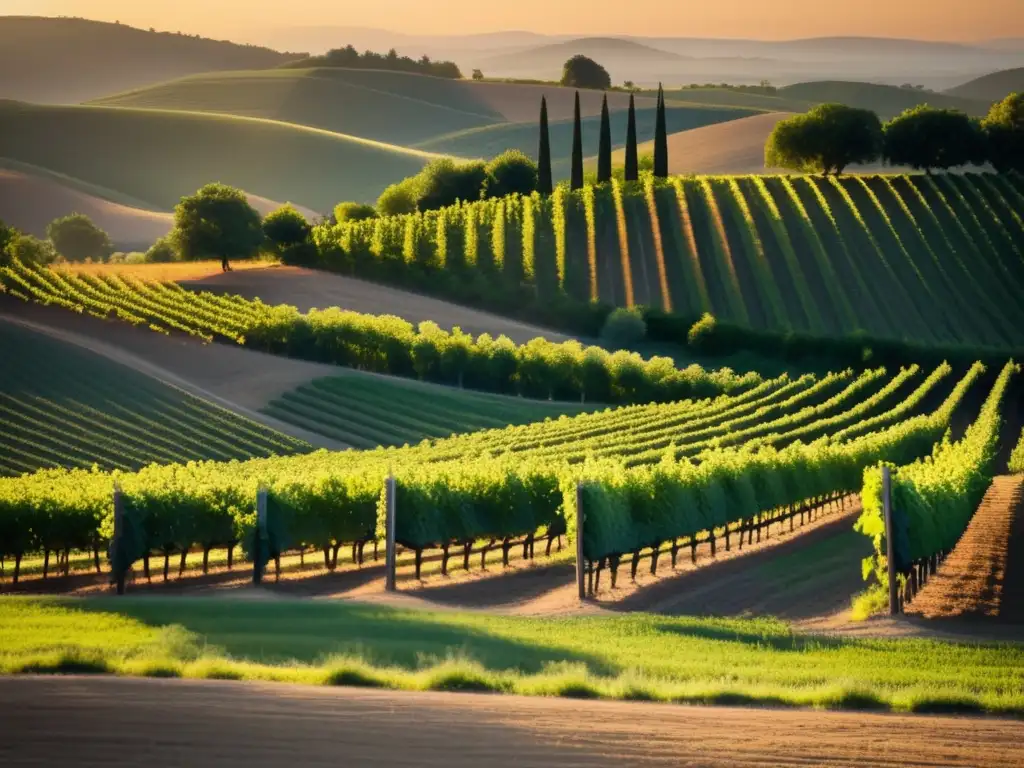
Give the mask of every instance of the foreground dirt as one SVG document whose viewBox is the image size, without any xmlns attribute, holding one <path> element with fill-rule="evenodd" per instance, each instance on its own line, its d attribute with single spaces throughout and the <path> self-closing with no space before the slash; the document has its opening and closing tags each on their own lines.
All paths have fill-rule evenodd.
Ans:
<svg viewBox="0 0 1024 768">
<path fill-rule="evenodd" d="M 999 768 L 1019 765 L 1024 722 L 991 719 L 696 707 L 464 694 L 391 692 L 223 682 L 98 678 L 0 678 L 0 717 L 6 736 L 0 747 L 4 766 L 73 765 L 80 766 L 277 766 L 284 763 L 305 766 L 442 766 L 452 768 L 559 766 L 565 768 L 604 766 L 965 766 Z"/>
<path fill-rule="evenodd" d="M 457 326 L 474 335 L 486 333 L 496 336 L 503 334 L 520 344 L 540 336 L 556 341 L 566 340 L 566 336 L 535 326 L 413 293 L 356 279 L 328 273 L 287 266 L 274 266 L 266 269 L 238 271 L 213 276 L 202 280 L 181 282 L 184 287 L 237 294 L 250 298 L 259 298 L 267 304 L 289 304 L 304 312 L 312 308 L 336 307 L 368 314 L 393 314 L 412 322 L 432 321 L 446 329 Z"/>
<path fill-rule="evenodd" d="M 906 608 L 906 613 L 931 619 L 966 617 L 1024 624 L 1024 476 L 1002 476 L 995 479 L 960 541 L 917 596 Z"/>
</svg>

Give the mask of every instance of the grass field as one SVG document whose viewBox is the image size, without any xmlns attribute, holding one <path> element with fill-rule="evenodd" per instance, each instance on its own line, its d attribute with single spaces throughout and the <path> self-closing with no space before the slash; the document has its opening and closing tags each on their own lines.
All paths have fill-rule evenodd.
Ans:
<svg viewBox="0 0 1024 768">
<path fill-rule="evenodd" d="M 561 402 L 557 403 L 473 392 L 437 386 L 413 384 L 383 377 L 348 376 L 316 380 L 276 399 L 262 410 L 268 415 L 358 448 L 414 444 L 426 439 L 557 418 L 563 414 L 571 415 L 597 409 L 597 405 L 584 406 Z"/>
<path fill-rule="evenodd" d="M 312 128 L 261 119 L 183 112 L 82 106 L 72 107 L 40 106 L 9 102 L 0 104 L 0 146 L 5 156 L 128 195 L 157 209 L 172 209 L 183 196 L 212 181 L 219 181 L 274 200 L 295 202 L 317 211 L 329 211 L 343 199 L 374 201 L 382 189 L 397 179 L 416 174 L 433 155 Z"/>
<path fill-rule="evenodd" d="M 0 358 L 6 362 L 0 369 L 0 448 L 0 475 L 15 475 L 56 466 L 133 470 L 154 462 L 167 463 L 206 459 L 228 460 L 309 451 L 311 447 L 99 356 L 9 323 L 0 322 Z"/>
<path fill-rule="evenodd" d="M 757 704 L 913 711 L 966 711 L 1024 715 L 1024 647 L 973 645 L 917 640 L 852 640 L 800 635 L 778 621 L 675 618 L 637 614 L 612 618 L 532 619 L 449 612 L 432 614 L 350 604 L 224 599 L 187 600 L 149 597 L 75 600 L 5 598 L 0 603 L 0 672 L 100 672 L 135 675 L 278 680 L 324 684 L 494 692 L 586 698 L 652 699 L 688 703 Z"/>
<path fill-rule="evenodd" d="M 223 274 L 221 261 L 192 261 L 184 262 L 130 264 L 80 263 L 65 263 L 56 268 L 75 274 L 104 275 L 119 275 L 160 282 L 173 282 L 197 280 Z M 243 271 L 268 268 L 274 263 L 258 259 L 231 262 L 232 271 Z"/>
<path fill-rule="evenodd" d="M 935 108 L 956 109 L 974 116 L 984 116 L 987 112 L 991 102 L 981 99 L 976 99 L 873 83 L 837 81 L 812 81 L 779 88 L 778 95 L 783 98 L 816 104 L 833 102 L 874 111 L 884 120 L 890 119 L 905 110 L 921 104 L 927 104 Z"/>
</svg>

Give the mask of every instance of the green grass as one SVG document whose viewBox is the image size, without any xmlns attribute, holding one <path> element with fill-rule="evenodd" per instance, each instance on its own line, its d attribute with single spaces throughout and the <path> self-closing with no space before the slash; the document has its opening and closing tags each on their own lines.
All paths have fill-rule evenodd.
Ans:
<svg viewBox="0 0 1024 768">
<path fill-rule="evenodd" d="M 392 72 L 315 68 L 213 73 L 184 78 L 100 99 L 92 103 L 101 106 L 164 109 L 218 113 L 283 121 L 404 146 L 410 145 L 446 134 L 492 124 L 502 120 L 459 82 L 442 83 L 420 75 Z"/>
<path fill-rule="evenodd" d="M 436 385 L 404 382 L 383 377 L 342 376 L 319 379 L 295 389 L 274 400 L 263 409 L 268 415 L 327 436 L 357 448 L 414 444 L 429 438 L 442 438 L 455 434 L 541 421 L 595 410 L 604 406 L 542 401 L 468 391 Z"/>
<path fill-rule="evenodd" d="M 457 612 L 427 613 L 351 604 L 277 600 L 138 598 L 70 600 L 22 598 L 0 599 L 0 673 L 63 672 L 269 680 L 411 689 L 511 692 L 530 695 L 654 700 L 679 702 L 935 711 L 948 710 L 1024 715 L 1024 646 L 964 644 L 911 639 L 889 640 L 846 639 L 801 635 L 777 620 L 671 618 L 640 614 L 603 618 L 521 618 Z"/>
<path fill-rule="evenodd" d="M 159 209 L 172 209 L 183 195 L 192 193 L 207 182 L 219 181 L 271 199 L 294 202 L 319 211 L 329 211 L 341 200 L 373 201 L 388 184 L 418 172 L 434 155 L 369 140 L 271 120 L 187 112 L 88 106 L 45 106 L 0 102 L 0 146 L 5 157 L 115 191 Z"/>
<path fill-rule="evenodd" d="M 310 451 L 312 447 L 98 355 L 7 322 L 0 325 L 0 423 L 4 445 L 0 458 L 0 476 L 20 474 L 54 466 L 134 470 L 153 462 L 172 463 L 203 459 L 227 460 Z"/>
</svg>

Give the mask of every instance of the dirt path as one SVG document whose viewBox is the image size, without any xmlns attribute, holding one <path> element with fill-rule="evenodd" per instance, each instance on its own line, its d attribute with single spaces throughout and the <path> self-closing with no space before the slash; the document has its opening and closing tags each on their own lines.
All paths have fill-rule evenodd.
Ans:
<svg viewBox="0 0 1024 768">
<path fill-rule="evenodd" d="M 520 344 L 540 336 L 556 341 L 565 341 L 567 336 L 528 324 L 410 292 L 325 272 L 286 266 L 273 266 L 265 269 L 241 270 L 194 281 L 184 281 L 180 284 L 188 288 L 238 294 L 248 298 L 259 298 L 267 304 L 290 304 L 305 312 L 312 308 L 338 307 L 368 314 L 394 314 L 411 322 L 432 321 L 447 329 L 458 324 L 465 332 L 477 335 L 487 332 L 493 336 L 503 334 Z"/>
<path fill-rule="evenodd" d="M 73 678 L 0 678 L 0 718 L 7 736 L 0 745 L 0 762 L 9 767 L 72 764 L 86 768 L 189 766 L 345 766 L 532 767 L 591 768 L 598 766 L 963 766 L 999 768 L 1019 765 L 1024 722 L 993 719 L 699 707 L 464 694 L 393 692 L 247 683 L 71 677 Z"/>
<path fill-rule="evenodd" d="M 61 309 L 0 299 L 0 322 L 11 322 L 88 350 L 245 417 L 319 447 L 340 450 L 349 446 L 265 415 L 257 410 L 273 398 L 313 379 L 327 375 L 338 375 L 337 367 L 297 361 L 225 345 L 207 345 L 190 338 L 163 335 L 122 323 L 84 316 Z"/>
<path fill-rule="evenodd" d="M 908 614 L 930 618 L 969 617 L 975 619 L 1024 624 L 1024 476 L 1002 476 L 996 478 L 958 544 L 906 610 Z"/>
</svg>

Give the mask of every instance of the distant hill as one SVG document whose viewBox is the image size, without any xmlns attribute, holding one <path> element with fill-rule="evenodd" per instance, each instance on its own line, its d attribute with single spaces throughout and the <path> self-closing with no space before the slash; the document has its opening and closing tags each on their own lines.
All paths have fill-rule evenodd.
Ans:
<svg viewBox="0 0 1024 768">
<path fill-rule="evenodd" d="M 557 79 L 560 75 L 565 62 L 574 55 L 585 55 L 601 63 L 610 73 L 614 83 L 630 77 L 630 72 L 649 71 L 659 68 L 668 71 L 679 68 L 685 57 L 633 41 L 616 38 L 601 38 L 593 37 L 554 43 L 503 53 L 481 60 L 478 64 L 486 74 L 489 70 L 495 70 L 503 76 L 545 77 Z"/>
<path fill-rule="evenodd" d="M 909 108 L 926 103 L 934 107 L 958 109 L 972 115 L 980 116 L 987 112 L 988 104 L 983 101 L 952 96 L 940 93 L 871 83 L 839 81 L 816 81 L 796 84 L 779 89 L 779 96 L 814 103 L 834 102 L 873 110 L 884 119 L 890 118 Z"/>
<path fill-rule="evenodd" d="M 418 172 L 434 155 L 325 131 L 261 119 L 195 113 L 85 106 L 59 107 L 0 102 L 0 156 L 41 167 L 128 195 L 156 209 L 170 210 L 180 197 L 211 181 L 219 181 L 274 200 L 289 200 L 319 212 L 329 211 L 341 200 L 373 201 L 389 183 Z"/>
<path fill-rule="evenodd" d="M 1001 100 L 1011 93 L 1024 91 L 1024 68 L 1017 68 L 992 73 L 976 79 L 945 92 L 949 96 L 976 100 L 991 103 Z"/>
<path fill-rule="evenodd" d="M 300 57 L 295 54 L 284 54 L 269 49 L 170 33 L 149 32 L 124 25 L 70 18 L 0 17 L 0 97 L 44 103 L 75 103 L 161 81 L 196 73 L 220 70 L 270 68 Z"/>
</svg>

